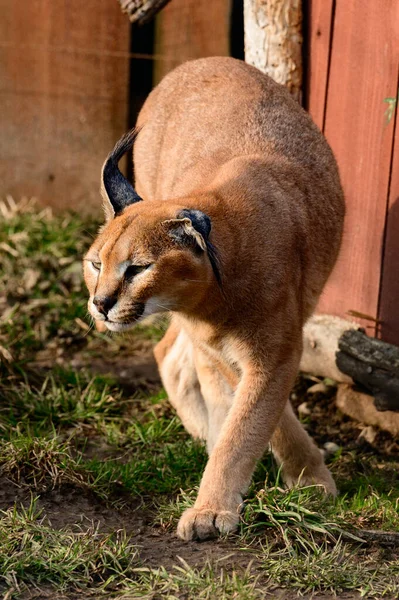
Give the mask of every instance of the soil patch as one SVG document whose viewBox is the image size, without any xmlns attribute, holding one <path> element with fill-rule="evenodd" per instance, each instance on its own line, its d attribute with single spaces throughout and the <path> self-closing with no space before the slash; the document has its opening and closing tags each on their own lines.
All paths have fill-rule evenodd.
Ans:
<svg viewBox="0 0 399 600">
<path fill-rule="evenodd" d="M 335 403 L 336 393 L 336 387 L 328 386 L 326 393 L 309 394 L 308 390 L 315 382 L 299 375 L 291 397 L 291 402 L 296 409 L 305 402 L 309 413 L 305 418 L 304 427 L 321 448 L 328 442 L 332 442 L 348 451 L 355 450 L 373 454 L 387 459 L 392 458 L 397 458 L 399 454 L 399 441 L 388 433 L 375 429 L 373 442 L 368 441 L 362 434 L 365 429 L 365 425 L 351 419 L 340 412 Z"/>
</svg>

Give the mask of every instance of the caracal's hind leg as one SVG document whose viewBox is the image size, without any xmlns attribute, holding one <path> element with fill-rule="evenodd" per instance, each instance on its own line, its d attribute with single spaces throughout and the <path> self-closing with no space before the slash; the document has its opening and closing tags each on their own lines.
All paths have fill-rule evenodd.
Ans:
<svg viewBox="0 0 399 600">
<path fill-rule="evenodd" d="M 208 431 L 208 415 L 204 400 L 202 395 L 194 361 L 194 351 L 191 341 L 185 332 L 172 322 L 162 340 L 155 346 L 154 353 L 158 366 L 162 381 L 171 403 L 176 410 L 185 428 L 193 437 L 206 440 Z"/>
<path fill-rule="evenodd" d="M 289 488 L 298 483 L 302 485 L 310 485 L 315 484 L 323 486 L 326 492 L 336 496 L 336 486 L 329 470 L 325 465 L 321 452 L 306 432 L 296 416 L 289 401 L 288 401 L 278 425 L 272 437 L 271 443 L 273 454 L 278 464 L 282 466 L 282 473 L 284 481 Z"/>
</svg>

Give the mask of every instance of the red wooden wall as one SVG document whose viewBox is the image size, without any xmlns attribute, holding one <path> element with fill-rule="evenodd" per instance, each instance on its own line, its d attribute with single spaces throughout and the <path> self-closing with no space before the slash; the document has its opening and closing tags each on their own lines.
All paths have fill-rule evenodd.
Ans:
<svg viewBox="0 0 399 600">
<path fill-rule="evenodd" d="M 361 312 L 365 317 L 361 322 L 373 332 L 377 323 L 377 331 L 385 339 L 399 344 L 399 176 L 398 172 L 399 150 L 396 125 L 399 66 L 399 3 L 395 0 L 350 0 L 310 0 L 308 6 L 309 39 L 307 95 L 309 111 L 326 136 L 337 158 L 347 203 L 347 214 L 343 245 L 339 260 L 319 305 L 319 311 L 345 316 Z"/>
</svg>

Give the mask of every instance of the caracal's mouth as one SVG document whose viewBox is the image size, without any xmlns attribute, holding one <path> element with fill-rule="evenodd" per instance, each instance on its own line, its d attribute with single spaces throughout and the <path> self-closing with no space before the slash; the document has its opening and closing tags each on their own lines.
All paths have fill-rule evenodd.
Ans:
<svg viewBox="0 0 399 600">
<path fill-rule="evenodd" d="M 107 329 L 113 332 L 120 332 L 125 331 L 130 329 L 135 325 L 136 325 L 139 319 L 136 320 L 129 323 L 119 323 L 108 320 L 105 320 L 104 323 L 106 325 Z"/>
<path fill-rule="evenodd" d="M 116 320 L 112 320 L 112 314 L 110 319 L 108 314 L 104 322 L 109 331 L 116 332 L 120 332 L 125 331 L 133 327 L 141 320 L 144 315 L 145 309 L 145 305 L 141 304 L 136 306 L 136 310 L 134 316 L 132 314 L 132 320 L 127 322 L 119 322 Z"/>
</svg>

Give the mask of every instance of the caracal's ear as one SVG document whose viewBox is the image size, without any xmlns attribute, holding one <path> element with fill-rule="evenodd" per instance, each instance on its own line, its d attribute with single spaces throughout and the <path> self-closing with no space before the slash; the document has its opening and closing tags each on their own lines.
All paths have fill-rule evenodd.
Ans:
<svg viewBox="0 0 399 600">
<path fill-rule="evenodd" d="M 211 220 L 206 214 L 198 210 L 192 209 L 182 209 L 176 216 L 176 218 L 165 221 L 164 223 L 168 228 L 169 235 L 178 242 L 183 245 L 194 245 L 206 252 L 208 239 L 211 229 Z"/>
<path fill-rule="evenodd" d="M 118 167 L 118 163 L 125 153 L 129 151 L 132 147 L 138 131 L 134 129 L 123 136 L 116 144 L 114 148 L 107 158 L 103 166 L 101 180 L 101 192 L 103 199 L 103 204 L 106 220 L 108 221 L 122 213 L 125 208 L 134 203 L 143 200 L 136 192 L 130 182 L 123 176 Z"/>
<path fill-rule="evenodd" d="M 194 247 L 196 249 L 207 253 L 213 271 L 217 281 L 220 286 L 222 285 L 221 267 L 217 250 L 209 240 L 212 225 L 211 220 L 206 214 L 199 210 L 191 209 L 182 209 L 176 216 L 176 218 L 164 221 L 164 225 L 168 228 L 168 234 L 181 245 Z"/>
</svg>

